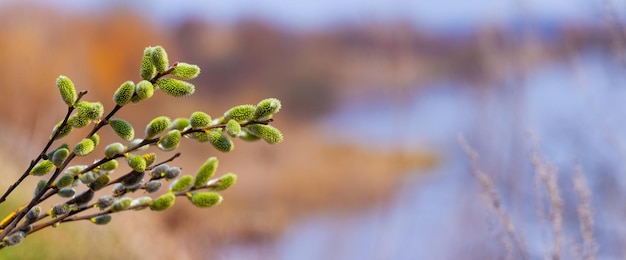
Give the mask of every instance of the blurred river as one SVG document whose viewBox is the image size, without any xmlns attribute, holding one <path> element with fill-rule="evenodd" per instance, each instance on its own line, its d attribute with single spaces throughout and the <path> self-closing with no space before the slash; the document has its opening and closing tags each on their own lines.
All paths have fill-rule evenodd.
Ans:
<svg viewBox="0 0 626 260">
<path fill-rule="evenodd" d="M 578 202 L 571 184 L 575 166 L 581 165 L 592 192 L 595 215 L 594 235 L 600 245 L 599 256 L 613 258 L 621 256 L 626 234 L 624 198 L 626 178 L 619 178 L 626 170 L 624 147 L 626 143 L 626 86 L 623 75 L 624 67 L 604 53 L 589 51 L 574 57 L 532 70 L 526 75 L 505 80 L 494 86 L 473 86 L 451 80 L 422 89 L 409 96 L 410 102 L 396 102 L 395 97 L 380 97 L 350 102 L 324 122 L 329 132 L 335 129 L 350 129 L 334 138 L 374 149 L 410 149 L 414 147 L 427 147 L 444 157 L 439 167 L 427 173 L 409 173 L 394 198 L 385 205 L 375 206 L 366 212 L 348 214 L 320 213 L 294 226 L 276 242 L 256 248 L 248 246 L 226 250 L 222 256 L 227 259 L 461 259 L 503 258 L 504 250 L 497 237 L 502 234 L 502 226 L 491 210 L 470 170 L 467 157 L 462 151 L 456 137 L 462 132 L 479 153 L 481 166 L 491 177 L 515 226 L 523 237 L 531 258 L 544 258 L 552 248 L 552 225 L 536 213 L 547 201 L 534 183 L 535 169 L 529 161 L 534 137 L 538 141 L 541 155 L 558 169 L 560 193 L 564 200 L 563 247 L 560 251 L 565 259 L 578 255 L 574 249 L 582 244 L 576 207 Z"/>
</svg>

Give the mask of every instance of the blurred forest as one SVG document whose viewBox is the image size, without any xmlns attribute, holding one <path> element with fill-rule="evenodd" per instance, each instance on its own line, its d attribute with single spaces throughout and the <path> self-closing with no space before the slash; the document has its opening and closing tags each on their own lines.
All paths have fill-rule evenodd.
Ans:
<svg viewBox="0 0 626 260">
<path fill-rule="evenodd" d="M 73 256 L 110 255 L 106 247 L 86 250 L 86 245 L 99 240 L 88 233 L 105 234 L 112 239 L 102 242 L 119 250 L 113 255 L 124 255 L 132 259 L 167 258 L 196 259 L 209 254 L 222 245 L 268 242 L 282 233 L 288 225 L 299 219 L 325 210 L 352 214 L 387 201 L 404 175 L 436 167 L 443 158 L 433 147 L 396 147 L 380 149 L 365 140 L 359 143 L 343 142 L 319 125 L 320 120 L 332 114 L 343 104 L 356 100 L 383 96 L 406 102 L 405 98 L 436 82 L 447 80 L 468 82 L 477 87 L 471 91 L 482 92 L 482 85 L 496 86 L 506 79 L 544 64 L 564 59 L 587 48 L 611 49 L 612 38 L 605 27 L 574 24 L 556 24 L 537 33 L 521 34 L 518 28 L 490 25 L 467 32 L 438 32 L 421 29 L 407 23 L 397 22 L 350 25 L 304 31 L 293 31 L 253 18 L 227 25 L 210 23 L 193 18 L 173 24 L 150 23 L 143 15 L 122 8 L 95 15 L 48 10 L 38 6 L 15 4 L 0 8 L 0 83 L 3 101 L 0 105 L 0 144 L 3 149 L 0 163 L 9 164 L 0 185 L 3 191 L 13 181 L 45 142 L 53 126 L 66 113 L 53 82 L 61 73 L 73 79 L 78 89 L 90 91 L 85 100 L 102 101 L 106 108 L 113 108 L 112 93 L 125 80 L 138 80 L 139 63 L 144 46 L 163 45 L 168 52 L 171 61 L 184 61 L 202 67 L 201 76 L 193 81 L 198 94 L 186 99 L 175 99 L 159 94 L 145 103 L 123 110 L 118 116 L 129 120 L 138 130 L 155 116 L 186 117 L 197 109 L 216 116 L 236 104 L 255 103 L 266 97 L 277 97 L 283 101 L 283 109 L 274 122 L 286 136 L 286 142 L 273 146 L 262 143 L 235 143 L 236 149 L 228 154 L 218 154 L 212 148 L 191 142 L 183 143 L 182 157 L 175 162 L 191 173 L 208 157 L 215 155 L 221 160 L 218 174 L 232 171 L 239 174 L 239 184 L 224 194 L 226 200 L 218 207 L 202 211 L 182 201 L 176 205 L 176 209 L 161 213 L 119 214 L 108 227 L 95 227 L 89 223 L 79 223 L 37 233 L 12 253 L 37 245 L 43 248 L 41 252 L 20 252 L 24 258 L 44 255 L 69 242 L 79 245 L 53 257 Z M 32 190 L 21 190 L 10 199 L 30 197 Z M 148 250 L 140 245 L 147 240 L 163 246 Z M 111 143 L 116 137 L 107 129 L 103 140 Z M 341 133 L 349 133 L 352 129 L 332 129 Z"/>
</svg>

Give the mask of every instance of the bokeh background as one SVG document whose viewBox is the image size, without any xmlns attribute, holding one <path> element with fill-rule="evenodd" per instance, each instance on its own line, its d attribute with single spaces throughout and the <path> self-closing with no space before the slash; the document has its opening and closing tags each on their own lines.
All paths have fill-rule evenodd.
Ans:
<svg viewBox="0 0 626 260">
<path fill-rule="evenodd" d="M 626 171 L 626 109 L 624 9 L 626 2 L 617 0 L 419 1 L 400 0 L 290 1 L 46 1 L 0 1 L 0 162 L 3 166 L 0 188 L 4 191 L 20 174 L 45 143 L 53 126 L 66 112 L 53 83 L 60 74 L 69 76 L 80 90 L 89 90 L 86 100 L 101 100 L 107 109 L 113 107 L 112 93 L 124 80 L 139 80 L 138 67 L 145 46 L 163 45 L 171 60 L 198 64 L 202 69 L 195 95 L 181 100 L 159 94 L 148 101 L 121 111 L 118 115 L 134 124 L 138 131 L 155 116 L 185 117 L 196 110 L 219 116 L 232 105 L 252 103 L 271 96 L 281 99 L 284 107 L 274 122 L 287 138 L 279 145 L 236 141 L 233 153 L 219 154 L 213 148 L 190 141 L 183 144 L 183 156 L 175 161 L 191 174 L 209 155 L 221 158 L 218 173 L 237 172 L 239 183 L 224 193 L 224 203 L 212 209 L 197 209 L 182 200 L 166 212 L 117 213 L 109 225 L 102 227 L 87 222 L 63 225 L 31 235 L 20 246 L 0 251 L 1 259 L 237 259 L 511 259 L 555 257 L 569 259 L 624 259 L 626 238 Z M 0 209 L 6 213 L 30 197 L 36 178 L 30 178 Z M 108 128 L 102 132 L 105 142 L 118 141 Z M 465 143 L 479 154 L 472 159 L 463 149 Z"/>
</svg>

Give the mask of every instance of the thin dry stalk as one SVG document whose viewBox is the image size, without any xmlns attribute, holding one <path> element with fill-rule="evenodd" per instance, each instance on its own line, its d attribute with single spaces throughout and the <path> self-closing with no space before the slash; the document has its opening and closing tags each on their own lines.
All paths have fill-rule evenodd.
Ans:
<svg viewBox="0 0 626 260">
<path fill-rule="evenodd" d="M 550 204 L 548 216 L 553 230 L 553 250 L 549 258 L 554 259 L 561 259 L 561 253 L 563 241 L 563 200 L 560 194 L 560 190 L 558 186 L 558 175 L 555 167 L 544 162 L 538 153 L 536 147 L 531 156 L 531 162 L 535 169 L 537 175 L 536 176 L 545 187 L 548 198 Z M 540 217 L 547 215 L 545 214 L 540 214 Z"/>
<path fill-rule="evenodd" d="M 511 220 L 509 215 L 502 206 L 500 197 L 496 191 L 490 178 L 484 171 L 480 169 L 478 161 L 479 155 L 476 151 L 471 148 L 462 134 L 458 135 L 458 141 L 470 160 L 473 175 L 478 181 L 486 198 L 489 200 L 493 210 L 499 218 L 506 234 L 500 237 L 500 240 L 506 251 L 506 259 L 514 259 L 514 253 L 513 244 L 514 242 L 522 259 L 529 259 L 527 248 L 521 236 L 517 231 Z"/>
<path fill-rule="evenodd" d="M 598 249 L 598 245 L 593 233 L 594 220 L 591 196 L 591 192 L 587 184 L 582 168 L 578 165 L 572 180 L 574 189 L 576 192 L 579 202 L 577 206 L 577 210 L 579 218 L 580 231 L 583 239 L 582 258 L 586 260 L 595 260 Z"/>
</svg>

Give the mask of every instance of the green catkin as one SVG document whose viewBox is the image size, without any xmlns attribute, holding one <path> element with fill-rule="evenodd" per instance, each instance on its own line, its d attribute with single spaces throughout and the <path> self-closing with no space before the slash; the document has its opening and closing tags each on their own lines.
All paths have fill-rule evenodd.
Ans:
<svg viewBox="0 0 626 260">
<path fill-rule="evenodd" d="M 152 49 L 152 50 L 150 58 L 157 72 L 162 73 L 166 71 L 169 66 L 169 63 L 166 51 L 165 50 L 162 46 L 157 46 Z"/>
<path fill-rule="evenodd" d="M 236 120 L 232 119 L 228 121 L 225 128 L 226 132 L 232 137 L 238 137 L 241 131 L 241 126 Z"/>
<path fill-rule="evenodd" d="M 113 101 L 119 106 L 123 106 L 127 104 L 131 101 L 131 99 L 135 92 L 135 85 L 133 81 L 126 81 L 116 90 L 114 94 Z"/>
<path fill-rule="evenodd" d="M 161 78 L 156 81 L 155 86 L 162 90 L 165 93 L 171 96 L 178 97 L 186 97 L 192 95 L 195 91 L 195 87 L 193 84 L 183 81 L 175 79 L 169 78 Z"/>
<path fill-rule="evenodd" d="M 131 124 L 121 119 L 114 118 L 109 120 L 109 124 L 117 135 L 121 138 L 127 141 L 133 140 L 134 136 L 134 130 Z"/>
<path fill-rule="evenodd" d="M 160 116 L 152 120 L 146 127 L 146 139 L 150 139 L 168 129 L 171 123 L 171 121 L 169 117 L 164 116 Z"/>
<path fill-rule="evenodd" d="M 70 152 L 69 150 L 65 148 L 60 148 L 62 149 L 57 149 L 53 154 L 51 158 L 51 162 L 56 166 L 58 167 L 62 165 L 62 164 L 65 160 L 69 156 Z"/>
<path fill-rule="evenodd" d="M 237 175 L 233 173 L 228 173 L 220 177 L 218 186 L 215 187 L 214 190 L 219 191 L 223 191 L 227 189 L 237 182 Z"/>
<path fill-rule="evenodd" d="M 90 139 L 83 139 L 82 141 L 77 144 L 74 148 L 74 153 L 78 156 L 85 156 L 89 154 L 94 151 L 95 147 L 95 146 L 94 142 Z"/>
<path fill-rule="evenodd" d="M 254 118 L 258 120 L 262 120 L 267 119 L 272 115 L 276 113 L 278 113 L 281 108 L 281 101 L 275 98 L 269 98 L 261 101 L 257 104 L 256 109 L 254 113 Z"/>
<path fill-rule="evenodd" d="M 76 108 L 77 112 L 77 116 L 90 120 L 96 120 L 102 117 L 103 113 L 104 113 L 104 109 L 103 105 L 99 102 L 78 101 L 74 106 Z"/>
<path fill-rule="evenodd" d="M 220 131 L 215 129 L 212 129 L 208 134 L 209 138 L 209 142 L 213 145 L 213 147 L 222 152 L 228 152 L 234 149 L 234 143 L 225 135 Z"/>
<path fill-rule="evenodd" d="M 108 214 L 104 214 L 106 215 L 102 215 L 91 218 L 90 219 L 91 222 L 98 225 L 105 225 L 109 223 L 112 219 L 112 217 Z"/>
<path fill-rule="evenodd" d="M 175 149 L 179 146 L 181 137 L 181 132 L 177 130 L 170 130 L 166 135 L 162 137 L 158 144 L 158 146 L 161 150 L 166 151 L 171 151 Z"/>
<path fill-rule="evenodd" d="M 228 120 L 232 119 L 237 121 L 240 122 L 251 120 L 253 118 L 256 109 L 254 105 L 241 105 L 233 107 L 224 113 L 224 120 Z"/>
<path fill-rule="evenodd" d="M 146 167 L 147 165 L 146 161 L 143 157 L 143 156 L 131 154 L 127 159 L 128 164 L 130 168 L 137 172 L 145 172 Z"/>
<path fill-rule="evenodd" d="M 182 118 L 177 118 L 171 123 L 170 130 L 177 130 L 182 131 L 186 129 L 190 124 L 190 122 L 188 118 L 184 118 L 180 117 Z"/>
<path fill-rule="evenodd" d="M 167 193 L 160 196 L 153 201 L 150 206 L 150 209 L 154 211 L 162 211 L 174 205 L 176 197 L 173 193 Z"/>
<path fill-rule="evenodd" d="M 77 99 L 77 93 L 75 87 L 73 83 L 68 77 L 62 75 L 58 77 L 56 81 L 56 85 L 60 92 L 62 99 L 67 106 L 72 106 L 75 102 Z"/>
<path fill-rule="evenodd" d="M 36 176 L 42 176 L 47 174 L 55 168 L 55 166 L 53 162 L 49 160 L 43 160 L 38 163 L 31 169 L 30 174 Z"/>
<path fill-rule="evenodd" d="M 149 47 L 145 48 L 140 68 L 140 75 L 143 80 L 149 80 L 153 77 L 156 72 L 155 66 L 153 64 L 151 59 L 152 53 L 154 49 L 153 47 Z M 133 86 L 134 88 L 134 83 Z"/>
<path fill-rule="evenodd" d="M 116 212 L 128 209 L 131 206 L 132 202 L 132 198 L 128 197 L 123 197 L 125 198 L 118 199 L 110 208 L 111 212 Z"/>
<path fill-rule="evenodd" d="M 72 132 L 73 129 L 71 125 L 67 124 L 64 124 L 63 126 L 56 137 L 55 136 L 55 140 L 61 139 L 62 138 L 68 135 Z M 50 137 L 51 139 L 53 136 L 55 132 L 56 134 L 57 129 L 61 126 L 62 122 L 59 122 L 53 129 L 52 133 Z"/>
<path fill-rule="evenodd" d="M 199 111 L 192 113 L 189 119 L 189 123 L 192 129 L 198 129 L 205 128 L 211 125 L 211 117 L 207 114 L 203 112 Z"/>
<path fill-rule="evenodd" d="M 188 197 L 192 203 L 194 205 L 198 207 L 205 208 L 211 207 L 217 205 L 222 202 L 222 198 L 219 194 L 212 192 L 196 192 L 198 193 L 194 193 L 188 194 Z"/>
<path fill-rule="evenodd" d="M 172 75 L 181 79 L 185 80 L 189 80 L 195 78 L 199 75 L 200 71 L 200 68 L 196 65 L 194 65 L 182 62 L 178 62 L 175 67 L 171 74 Z"/>
<path fill-rule="evenodd" d="M 150 82 L 146 80 L 143 80 L 136 84 L 135 93 L 139 98 L 140 102 L 141 101 L 148 99 L 153 96 L 154 92 L 154 86 Z"/>
<path fill-rule="evenodd" d="M 283 136 L 281 132 L 276 128 L 269 125 L 255 124 L 247 127 L 248 131 L 252 134 L 264 139 L 267 143 L 273 144 L 278 143 L 283 141 Z"/>
<path fill-rule="evenodd" d="M 180 192 L 185 191 L 192 187 L 192 186 L 194 182 L 194 177 L 190 175 L 185 175 L 178 179 L 173 182 L 170 186 L 170 191 L 173 192 Z"/>
<path fill-rule="evenodd" d="M 107 145 L 105 148 L 105 157 L 108 158 L 112 158 L 117 155 L 122 153 L 125 149 L 124 145 L 118 142 Z"/>
<path fill-rule="evenodd" d="M 194 184 L 194 187 L 197 188 L 201 187 L 207 183 L 214 175 L 218 166 L 219 162 L 217 158 L 215 157 L 210 157 L 198 170 Z"/>
</svg>

